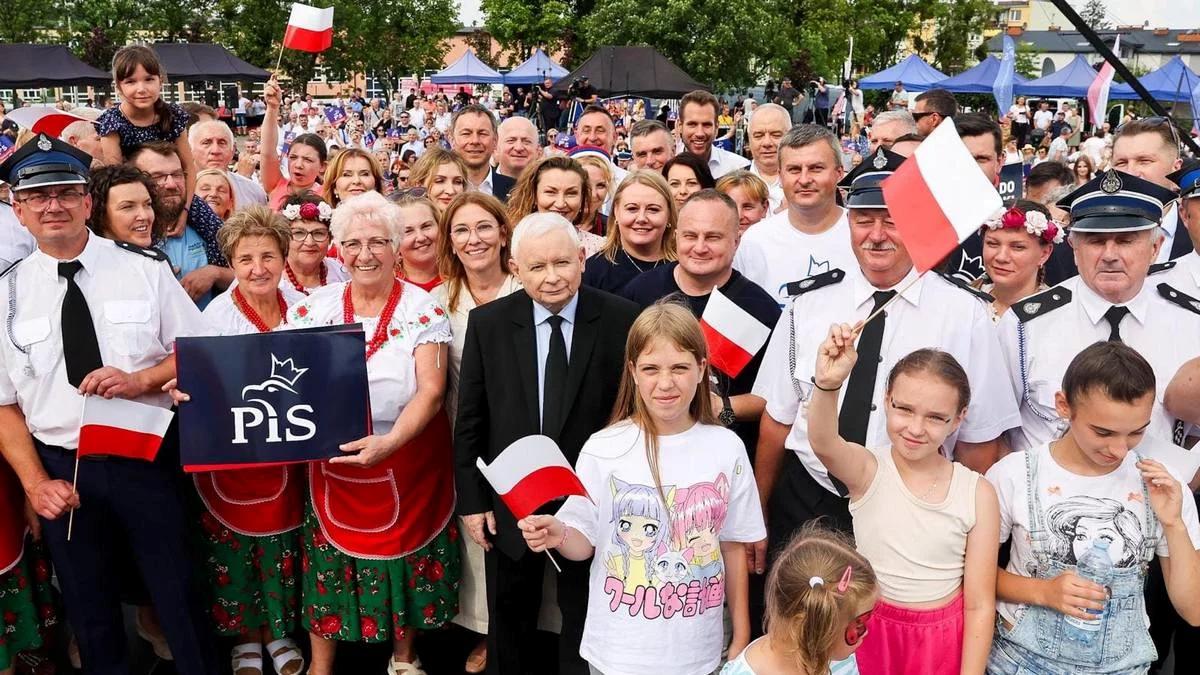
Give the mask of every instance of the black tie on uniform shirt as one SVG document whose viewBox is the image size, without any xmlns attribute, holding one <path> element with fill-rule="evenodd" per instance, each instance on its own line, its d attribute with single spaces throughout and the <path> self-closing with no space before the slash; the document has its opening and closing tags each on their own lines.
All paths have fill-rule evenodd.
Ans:
<svg viewBox="0 0 1200 675">
<path fill-rule="evenodd" d="M 58 273 L 67 280 L 67 290 L 62 304 L 61 321 L 64 357 L 68 382 L 75 387 L 79 387 L 85 376 L 103 365 L 95 328 L 87 301 L 75 280 L 75 275 L 83 266 L 78 260 L 58 263 Z"/>
<path fill-rule="evenodd" d="M 839 413 L 839 434 L 845 441 L 865 445 L 879 364 L 887 311 L 864 324 L 857 347 L 858 358 L 848 378 L 846 391 Z M 869 316 L 874 314 L 895 295 L 896 291 L 878 291 L 873 294 L 874 304 Z M 829 478 L 840 495 L 845 496 L 849 493 L 844 484 L 830 473 Z"/>
<path fill-rule="evenodd" d="M 1103 318 L 1108 322 L 1111 328 L 1108 341 L 1114 341 L 1123 342 L 1120 333 L 1119 327 L 1122 319 L 1130 313 L 1128 307 L 1112 305 L 1105 313 Z"/>
</svg>

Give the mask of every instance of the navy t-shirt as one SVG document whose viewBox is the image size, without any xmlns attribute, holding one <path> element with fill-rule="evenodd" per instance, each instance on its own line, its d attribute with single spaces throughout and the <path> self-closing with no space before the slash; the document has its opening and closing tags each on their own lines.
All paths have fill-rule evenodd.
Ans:
<svg viewBox="0 0 1200 675">
<path fill-rule="evenodd" d="M 645 272 L 628 283 L 620 294 L 644 308 L 671 294 L 677 294 L 680 298 L 685 299 L 693 314 L 698 318 L 702 316 L 708 302 L 710 294 L 695 296 L 684 294 L 675 280 L 674 272 L 678 262 L 673 262 Z M 753 316 L 764 325 L 773 329 L 780 318 L 781 311 L 776 300 L 758 285 L 745 278 L 737 270 L 733 270 L 730 279 L 718 289 L 736 305 Z M 716 370 L 718 392 L 731 396 L 750 393 L 766 350 L 765 344 L 736 378 L 731 379 Z M 755 451 L 759 426 L 757 422 L 738 422 L 730 428 L 743 440 L 752 459 Z"/>
<path fill-rule="evenodd" d="M 627 284 L 642 273 L 669 266 L 664 260 L 648 261 L 636 258 L 621 250 L 615 256 L 615 260 L 611 261 L 601 253 L 597 253 L 586 260 L 582 283 L 587 286 L 611 293 L 620 295 Z"/>
</svg>

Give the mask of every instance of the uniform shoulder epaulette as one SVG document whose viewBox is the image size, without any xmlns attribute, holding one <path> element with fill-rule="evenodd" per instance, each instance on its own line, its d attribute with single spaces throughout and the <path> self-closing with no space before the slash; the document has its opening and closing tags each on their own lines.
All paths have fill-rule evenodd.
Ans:
<svg viewBox="0 0 1200 675">
<path fill-rule="evenodd" d="M 1200 300 L 1186 294 L 1165 283 L 1161 283 L 1157 285 L 1157 289 L 1161 297 L 1173 304 L 1177 305 L 1194 313 L 1200 314 Z"/>
<path fill-rule="evenodd" d="M 142 247 L 132 243 L 124 241 L 113 241 L 119 248 L 142 255 L 148 258 L 161 262 L 165 262 L 169 260 L 166 254 L 157 249 Z"/>
<path fill-rule="evenodd" d="M 1165 262 L 1152 264 L 1149 268 L 1148 274 L 1152 275 L 1171 270 L 1177 265 L 1176 261 L 1167 261 Z"/>
<path fill-rule="evenodd" d="M 960 289 L 965 291 L 973 295 L 979 299 L 989 304 L 993 302 L 995 298 L 983 290 L 972 287 L 962 279 L 952 274 L 942 272 L 938 274 L 946 281 Z"/>
<path fill-rule="evenodd" d="M 19 259 L 12 263 L 5 268 L 0 274 L 0 279 L 7 275 L 15 269 L 20 263 L 24 259 Z"/>
<path fill-rule="evenodd" d="M 1060 287 L 1054 287 L 1042 292 L 1028 297 L 1012 305 L 1011 309 L 1021 322 L 1027 322 L 1070 303 L 1073 295 L 1070 290 Z"/>
<path fill-rule="evenodd" d="M 832 270 L 797 281 L 786 283 L 786 291 L 789 297 L 796 296 L 815 290 L 835 284 L 841 281 L 845 278 L 845 272 L 839 269 L 832 269 Z"/>
</svg>

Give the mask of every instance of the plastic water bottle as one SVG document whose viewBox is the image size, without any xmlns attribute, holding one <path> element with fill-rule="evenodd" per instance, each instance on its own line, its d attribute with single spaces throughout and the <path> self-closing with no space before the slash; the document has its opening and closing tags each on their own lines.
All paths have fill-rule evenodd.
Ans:
<svg viewBox="0 0 1200 675">
<path fill-rule="evenodd" d="M 1077 562 L 1076 574 L 1082 578 L 1107 587 L 1111 579 L 1113 566 L 1108 550 L 1110 541 L 1104 539 L 1095 539 L 1090 548 Z M 1077 642 L 1081 647 L 1089 648 L 1098 643 L 1103 620 L 1107 607 L 1107 602 L 1105 608 L 1098 610 L 1090 609 L 1084 610 L 1095 618 L 1083 619 L 1067 615 L 1063 626 L 1065 639 Z"/>
</svg>

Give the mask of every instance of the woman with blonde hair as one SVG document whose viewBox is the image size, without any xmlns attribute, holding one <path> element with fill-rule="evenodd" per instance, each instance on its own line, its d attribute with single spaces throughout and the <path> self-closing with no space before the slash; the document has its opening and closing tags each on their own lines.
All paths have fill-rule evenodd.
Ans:
<svg viewBox="0 0 1200 675">
<path fill-rule="evenodd" d="M 618 187 L 614 194 L 611 220 L 604 246 L 586 261 L 583 284 L 605 291 L 619 293 L 633 278 L 648 270 L 675 259 L 675 229 L 678 213 L 670 188 L 664 178 L 655 171 L 639 170 L 630 173 Z"/>
<path fill-rule="evenodd" d="M 196 174 L 196 196 L 204 200 L 222 221 L 228 220 L 236 210 L 236 197 L 233 183 L 226 171 L 219 169 L 204 169 Z"/>
<path fill-rule="evenodd" d="M 442 214 L 438 247 L 438 267 L 443 283 L 434 289 L 433 296 L 448 312 L 452 336 L 445 406 L 453 426 L 457 409 L 459 377 L 469 312 L 491 301 L 521 290 L 521 283 L 506 267 L 510 256 L 511 229 L 504 204 L 494 197 L 480 192 L 466 192 L 455 198 Z M 483 636 L 487 635 L 489 618 L 485 583 L 484 550 L 468 536 L 460 539 L 464 571 L 459 596 L 459 612 L 453 622 Z M 486 640 L 481 637 L 469 655 L 464 669 L 469 673 L 484 672 L 487 662 Z"/>
<path fill-rule="evenodd" d="M 423 189 L 422 195 L 428 197 L 438 213 L 445 209 L 457 196 L 468 189 L 467 177 L 468 169 L 460 156 L 455 152 L 438 147 L 430 147 L 412 165 L 409 180 L 409 187 Z"/>
<path fill-rule="evenodd" d="M 580 161 L 566 156 L 554 156 L 537 160 L 526 167 L 510 192 L 508 203 L 509 221 L 517 224 L 528 214 L 538 212 L 552 212 L 557 213 L 576 226 L 586 255 L 591 256 L 603 246 L 604 238 L 590 232 L 584 227 L 588 213 L 592 207 L 591 187 L 588 172 Z"/>
<path fill-rule="evenodd" d="M 769 213 L 769 188 L 761 178 L 746 170 L 736 170 L 718 180 L 715 186 L 716 190 L 729 196 L 737 206 L 739 218 L 739 234 L 743 233 L 751 226 L 765 218 Z"/>
<path fill-rule="evenodd" d="M 601 212 L 601 208 L 607 200 L 609 192 L 612 187 L 613 177 L 611 164 L 602 157 L 594 154 L 585 154 L 574 158 L 581 163 L 588 175 L 590 187 L 590 199 L 588 211 L 581 220 L 579 226 L 580 232 L 586 232 L 601 236 L 605 235 L 608 218 Z"/>
<path fill-rule="evenodd" d="M 383 193 L 384 184 L 382 167 L 372 153 L 358 148 L 345 148 L 330 159 L 324 175 L 323 183 L 326 187 L 324 197 L 331 207 L 337 207 L 340 202 L 351 197 L 359 195 L 372 190 Z"/>
<path fill-rule="evenodd" d="M 388 199 L 399 207 L 400 237 L 397 252 L 397 263 L 395 271 L 397 277 L 418 286 L 427 292 L 431 292 L 442 283 L 438 262 L 439 242 L 443 236 L 439 226 L 440 209 L 437 202 L 427 197 L 423 189 L 411 188 L 392 192 Z"/>
</svg>

